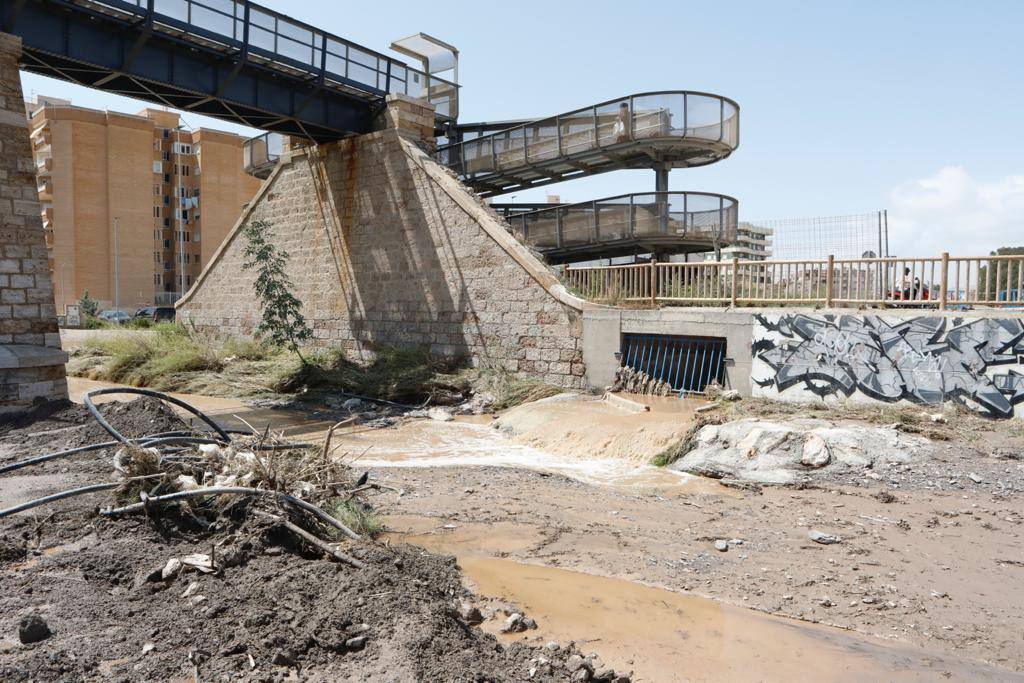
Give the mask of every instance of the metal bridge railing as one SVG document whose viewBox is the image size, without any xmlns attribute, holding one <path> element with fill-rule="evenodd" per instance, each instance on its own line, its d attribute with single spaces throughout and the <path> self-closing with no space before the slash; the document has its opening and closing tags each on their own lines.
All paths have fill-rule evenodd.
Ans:
<svg viewBox="0 0 1024 683">
<path fill-rule="evenodd" d="M 734 242 L 737 233 L 738 203 L 734 198 L 724 195 L 696 192 L 653 192 L 627 194 L 580 203 L 516 213 L 511 206 L 506 207 L 507 219 L 517 236 L 527 244 L 542 251 L 600 244 L 646 237 L 675 237 L 690 241 L 724 245 Z"/>
<path fill-rule="evenodd" d="M 933 308 L 939 310 L 963 310 L 976 307 L 1024 309 L 1024 256 L 952 257 L 945 253 L 941 257 L 802 260 L 781 261 L 655 262 L 617 266 L 567 268 L 563 276 L 567 286 L 581 297 L 597 302 L 685 305 L 871 307 Z"/>
<path fill-rule="evenodd" d="M 198 44 L 204 47 L 237 52 L 258 63 L 285 72 L 313 77 L 317 83 L 359 95 L 379 96 L 396 93 L 429 100 L 436 108 L 438 117 L 456 119 L 458 110 L 458 85 L 410 67 L 403 62 L 366 48 L 246 0 L 70 0 L 72 4 L 110 15 L 115 15 L 143 22 L 152 17 L 154 28 L 184 41 Z"/>
<path fill-rule="evenodd" d="M 605 102 L 549 118 L 516 126 L 504 131 L 441 147 L 435 158 L 467 179 L 480 175 L 503 173 L 635 142 L 676 141 L 688 140 L 706 149 L 693 155 L 686 165 L 696 166 L 714 162 L 728 155 L 739 145 L 739 107 L 733 100 L 713 94 L 684 91 L 667 91 L 634 95 Z"/>
</svg>

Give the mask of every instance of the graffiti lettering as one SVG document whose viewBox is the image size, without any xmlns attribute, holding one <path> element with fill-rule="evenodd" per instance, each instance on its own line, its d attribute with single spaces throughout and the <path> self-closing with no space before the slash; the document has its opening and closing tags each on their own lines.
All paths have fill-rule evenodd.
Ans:
<svg viewBox="0 0 1024 683">
<path fill-rule="evenodd" d="M 1024 403 L 1024 365 L 1019 356 L 1024 353 L 1024 324 L 1021 320 L 983 318 L 968 320 L 931 317 L 884 319 L 878 316 L 812 316 L 795 314 L 778 316 L 756 316 L 753 350 L 755 360 L 766 364 L 773 375 L 753 382 L 764 391 L 805 390 L 819 396 L 838 394 L 850 396 L 858 392 L 872 398 L 888 402 L 904 400 L 922 404 L 935 404 L 954 399 L 982 412 L 999 417 L 1013 417 L 1017 405 Z M 990 373 L 990 368 L 1002 365 L 1017 366 L 1001 374 Z"/>
</svg>

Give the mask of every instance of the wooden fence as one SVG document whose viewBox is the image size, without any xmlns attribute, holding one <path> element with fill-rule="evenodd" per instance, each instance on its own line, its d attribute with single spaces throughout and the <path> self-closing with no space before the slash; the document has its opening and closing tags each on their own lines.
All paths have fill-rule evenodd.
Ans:
<svg viewBox="0 0 1024 683">
<path fill-rule="evenodd" d="M 567 287 L 582 298 L 600 303 L 757 306 L 802 305 L 832 307 L 902 307 L 959 310 L 977 307 L 1001 307 L 1024 308 L 1024 256 L 953 257 L 944 254 L 930 258 L 882 258 L 756 261 L 686 262 L 654 262 L 613 266 L 566 268 L 563 277 Z"/>
</svg>

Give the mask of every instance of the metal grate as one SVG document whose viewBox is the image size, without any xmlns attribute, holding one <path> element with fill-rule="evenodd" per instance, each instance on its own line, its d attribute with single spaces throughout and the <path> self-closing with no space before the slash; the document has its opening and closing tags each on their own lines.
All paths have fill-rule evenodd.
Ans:
<svg viewBox="0 0 1024 683">
<path fill-rule="evenodd" d="M 623 365 L 644 373 L 652 379 L 666 381 L 678 395 L 705 393 L 709 384 L 716 383 L 724 386 L 725 374 L 726 340 L 721 338 L 638 334 L 623 334 L 621 361 Z"/>
</svg>

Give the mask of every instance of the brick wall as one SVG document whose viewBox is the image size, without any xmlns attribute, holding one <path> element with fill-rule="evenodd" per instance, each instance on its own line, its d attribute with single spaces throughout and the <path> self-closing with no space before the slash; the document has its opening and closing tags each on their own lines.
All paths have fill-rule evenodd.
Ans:
<svg viewBox="0 0 1024 683">
<path fill-rule="evenodd" d="M 21 48 L 20 38 L 0 33 L 0 413 L 21 410 L 37 399 L 66 398 L 67 390 L 64 372 L 65 355 L 61 352 L 49 267 L 38 198 L 34 160 L 31 152 L 18 66 Z"/>
<path fill-rule="evenodd" d="M 231 335 L 249 335 L 258 322 L 259 310 L 252 293 L 252 274 L 242 270 L 244 241 L 237 228 L 246 221 L 260 219 L 273 223 L 276 244 L 290 253 L 289 272 L 314 333 L 315 345 L 341 347 L 360 357 L 378 345 L 427 346 L 439 354 L 468 354 L 476 366 L 498 367 L 567 387 L 584 387 L 580 312 L 585 304 L 567 294 L 549 269 L 509 236 L 503 223 L 467 189 L 423 153 L 431 110 L 410 98 L 392 97 L 383 131 L 307 150 L 297 150 L 276 169 L 194 287 L 179 304 L 179 315 L 199 326 Z"/>
</svg>

